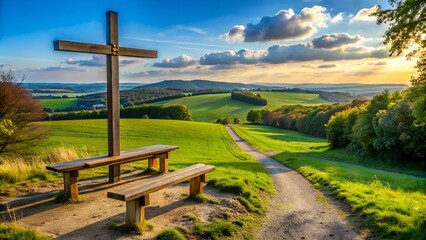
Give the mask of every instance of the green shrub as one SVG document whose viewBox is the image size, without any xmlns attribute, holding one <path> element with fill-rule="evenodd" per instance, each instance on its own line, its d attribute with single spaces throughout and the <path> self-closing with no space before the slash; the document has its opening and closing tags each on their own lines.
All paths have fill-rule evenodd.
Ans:
<svg viewBox="0 0 426 240">
<path fill-rule="evenodd" d="M 161 240 L 184 240 L 186 239 L 179 231 L 174 228 L 170 228 L 162 231 L 156 236 L 156 239 Z"/>
</svg>

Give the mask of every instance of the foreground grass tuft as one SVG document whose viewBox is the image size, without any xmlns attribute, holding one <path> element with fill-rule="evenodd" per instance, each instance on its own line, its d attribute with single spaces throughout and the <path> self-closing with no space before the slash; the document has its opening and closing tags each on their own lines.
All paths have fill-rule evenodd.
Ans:
<svg viewBox="0 0 426 240">
<path fill-rule="evenodd" d="M 184 240 L 186 239 L 177 229 L 173 228 L 168 228 L 170 229 L 166 229 L 160 232 L 156 237 L 157 240 Z"/>
<path fill-rule="evenodd" d="M 0 223 L 0 239 L 17 240 L 49 240 L 53 239 L 49 237 L 42 234 L 35 229 L 31 229 L 27 230 L 16 224 L 10 224 Z"/>
<path fill-rule="evenodd" d="M 194 233 L 203 239 L 219 239 L 223 237 L 230 237 L 234 235 L 237 231 L 235 224 L 234 226 L 231 222 L 224 220 L 220 220 L 216 219 L 212 221 L 207 223 L 202 223 L 198 222 L 194 224 L 193 233 Z"/>
<path fill-rule="evenodd" d="M 200 203 L 207 203 L 205 202 L 212 204 L 219 204 L 219 202 L 218 200 L 203 194 L 197 194 L 195 195 L 189 195 L 186 199 L 186 200 L 193 201 Z"/>
<path fill-rule="evenodd" d="M 323 140 L 309 137 L 300 133 L 267 127 L 253 126 L 240 126 L 234 128 L 238 134 L 249 141 L 254 147 L 265 152 L 272 150 L 282 153 L 272 156 L 276 159 L 299 172 L 315 185 L 324 188 L 339 199 L 349 204 L 353 212 L 363 217 L 365 226 L 374 230 L 371 237 L 397 239 L 426 239 L 426 179 L 424 173 L 418 172 L 413 177 L 411 169 L 405 173 L 400 169 L 389 171 L 363 166 L 363 160 L 358 160 L 346 153 L 339 151 L 327 151 L 327 143 Z"/>
</svg>

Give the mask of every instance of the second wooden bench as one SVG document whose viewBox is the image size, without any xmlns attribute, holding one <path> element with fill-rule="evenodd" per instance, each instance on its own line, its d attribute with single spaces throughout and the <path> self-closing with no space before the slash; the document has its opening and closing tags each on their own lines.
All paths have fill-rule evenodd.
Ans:
<svg viewBox="0 0 426 240">
<path fill-rule="evenodd" d="M 150 204 L 150 199 L 149 194 L 178 183 L 190 180 L 190 195 L 202 194 L 203 190 L 202 183 L 208 181 L 207 173 L 212 171 L 216 168 L 213 165 L 198 164 L 164 175 L 141 181 L 140 183 L 106 193 L 108 197 L 126 202 L 126 224 L 130 226 L 138 225 L 139 223 L 143 222 L 145 218 L 144 207 Z"/>
</svg>

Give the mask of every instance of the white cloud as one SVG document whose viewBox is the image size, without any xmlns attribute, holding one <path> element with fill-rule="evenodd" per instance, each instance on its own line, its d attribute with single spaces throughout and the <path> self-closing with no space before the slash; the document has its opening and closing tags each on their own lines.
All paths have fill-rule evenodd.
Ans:
<svg viewBox="0 0 426 240">
<path fill-rule="evenodd" d="M 232 27 L 230 31 L 220 36 L 220 38 L 224 39 L 228 42 L 232 42 L 230 43 L 237 42 L 243 42 L 244 40 L 244 34 L 245 26 L 241 25 L 234 25 L 236 26 Z"/>
<path fill-rule="evenodd" d="M 312 40 L 310 45 L 315 48 L 332 49 L 341 47 L 359 42 L 362 38 L 360 35 L 352 35 L 345 33 L 334 33 L 332 34 L 328 34 L 315 38 Z"/>
<path fill-rule="evenodd" d="M 262 18 L 259 23 L 255 24 L 250 23 L 245 26 L 239 25 L 234 26 L 229 32 L 222 35 L 222 38 L 230 42 L 235 42 L 243 40 L 246 42 L 256 42 L 275 41 L 286 40 L 305 39 L 312 36 L 320 28 L 327 26 L 327 21 L 330 20 L 330 15 L 326 12 L 327 8 L 320 6 L 314 6 L 310 8 L 304 8 L 297 14 L 290 8 L 287 10 L 281 10 L 272 17 L 267 16 Z"/>
<path fill-rule="evenodd" d="M 215 52 L 206 54 L 200 58 L 200 65 L 207 65 L 228 64 L 235 64 L 239 63 L 244 64 L 254 64 L 259 62 L 263 58 L 267 55 L 267 51 L 263 50 L 258 50 L 242 49 L 238 51 L 231 50 L 220 52 Z"/>
<path fill-rule="evenodd" d="M 172 59 L 173 58 L 167 58 L 165 59 L 161 62 L 154 63 L 153 66 L 157 67 L 170 68 L 182 68 L 190 66 L 196 64 L 196 61 L 191 58 L 190 56 L 184 54 L 182 55 L 177 57 Z"/>
<path fill-rule="evenodd" d="M 377 11 L 378 6 L 374 6 L 370 8 L 364 8 L 358 11 L 356 15 L 351 18 L 350 22 L 369 22 L 376 21 L 376 17 L 370 15 Z"/>
<path fill-rule="evenodd" d="M 92 57 L 85 59 L 80 60 L 76 60 L 72 58 L 67 58 L 65 61 L 65 63 L 69 64 L 73 64 L 81 66 L 95 66 L 93 67 L 101 66 L 105 66 L 106 64 L 106 59 L 104 56 L 98 55 L 93 55 Z"/>
<path fill-rule="evenodd" d="M 200 65 L 218 65 L 249 64 L 266 63 L 275 64 L 293 62 L 300 62 L 321 60 L 322 61 L 329 61 L 348 60 L 370 58 L 384 58 L 388 56 L 388 51 L 384 48 L 369 48 L 361 46 L 342 48 L 327 49 L 321 48 L 314 48 L 311 43 L 308 44 L 300 43 L 299 44 L 289 45 L 275 45 L 270 47 L 266 50 L 256 50 L 244 49 L 237 51 L 230 50 L 221 52 L 217 52 L 206 54 L 200 58 Z"/>
<path fill-rule="evenodd" d="M 343 19 L 343 14 L 341 11 L 340 13 L 333 17 L 330 21 L 330 23 L 335 24 L 341 22 Z"/>
</svg>

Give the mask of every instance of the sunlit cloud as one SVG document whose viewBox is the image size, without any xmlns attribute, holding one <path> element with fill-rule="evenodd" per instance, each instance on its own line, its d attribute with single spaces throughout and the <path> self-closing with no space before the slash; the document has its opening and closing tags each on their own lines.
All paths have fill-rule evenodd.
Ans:
<svg viewBox="0 0 426 240">
<path fill-rule="evenodd" d="M 335 34 L 328 34 L 315 38 L 311 41 L 312 47 L 316 48 L 331 49 L 338 48 L 344 46 L 353 44 L 360 41 L 363 38 L 359 35 L 352 35 L 345 33 L 337 33 L 339 34 L 333 33 Z"/>
<path fill-rule="evenodd" d="M 343 21 L 343 14 L 342 12 L 333 17 L 330 21 L 330 23 L 335 24 L 339 23 L 339 22 Z"/>
<path fill-rule="evenodd" d="M 196 61 L 191 58 L 190 56 L 184 54 L 175 58 L 167 58 L 160 62 L 157 62 L 152 65 L 156 67 L 171 68 L 182 68 L 190 66 L 196 64 Z"/>
<path fill-rule="evenodd" d="M 350 22 L 371 22 L 376 21 L 376 17 L 370 15 L 374 13 L 375 13 L 378 7 L 376 6 L 374 6 L 370 8 L 364 8 L 358 11 L 356 15 L 351 18 Z"/>
<path fill-rule="evenodd" d="M 250 23 L 245 26 L 241 25 L 236 25 L 221 37 L 230 42 L 239 42 L 243 41 L 248 42 L 262 42 L 271 41 L 290 40 L 305 39 L 311 37 L 320 28 L 327 27 L 327 22 L 332 17 L 326 12 L 327 8 L 320 6 L 314 6 L 310 8 L 303 8 L 300 12 L 296 14 L 293 9 L 281 10 L 272 17 L 268 16 L 262 18 L 259 23 L 255 24 Z"/>
</svg>

